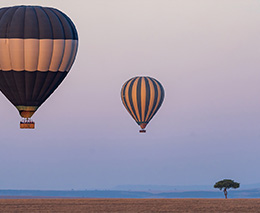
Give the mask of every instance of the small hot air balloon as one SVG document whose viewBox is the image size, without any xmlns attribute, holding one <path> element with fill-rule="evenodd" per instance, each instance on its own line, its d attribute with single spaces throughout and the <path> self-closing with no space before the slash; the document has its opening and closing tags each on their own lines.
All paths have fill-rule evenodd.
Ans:
<svg viewBox="0 0 260 213">
<path fill-rule="evenodd" d="M 0 90 L 6 97 L 18 110 L 23 120 L 20 124 L 20 128 L 34 128 L 34 123 L 30 118 L 41 105 L 54 91 L 61 83 L 68 73 L 74 61 L 76 55 L 78 44 L 78 37 L 76 29 L 69 17 L 59 10 L 52 8 L 37 6 L 15 6 L 0 9 Z"/>
<path fill-rule="evenodd" d="M 156 79 L 149 77 L 137 76 L 139 77 L 134 77 L 129 80 L 122 86 L 121 93 L 121 97 L 123 104 L 127 110 L 133 118 L 141 128 L 140 132 L 146 133 L 145 128 L 150 121 L 156 113 L 160 107 L 164 99 L 164 90 L 161 84 Z"/>
</svg>

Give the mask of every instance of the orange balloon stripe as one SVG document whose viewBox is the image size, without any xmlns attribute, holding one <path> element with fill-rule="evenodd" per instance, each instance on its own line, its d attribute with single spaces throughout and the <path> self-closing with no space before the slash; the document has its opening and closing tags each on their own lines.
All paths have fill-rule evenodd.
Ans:
<svg viewBox="0 0 260 213">
<path fill-rule="evenodd" d="M 149 78 L 147 78 L 149 83 L 150 95 L 150 101 L 148 110 L 145 120 L 147 122 L 149 122 L 148 117 L 149 119 L 152 110 L 155 97 L 155 91 L 154 86 L 151 79 Z"/>
<path fill-rule="evenodd" d="M 125 106 L 127 110 L 136 122 L 137 120 L 137 119 L 131 107 L 130 101 L 129 98 L 129 88 L 132 81 L 134 81 L 134 78 L 130 79 L 127 83 L 126 81 L 125 87 L 125 91 L 124 92 L 122 88 L 122 92 L 121 97 L 122 98 L 124 106 Z"/>
<path fill-rule="evenodd" d="M 133 85 L 131 93 L 132 91 L 132 98 L 134 109 L 136 113 L 137 119 L 136 121 L 139 122 L 141 121 L 140 114 L 138 107 L 137 92 L 137 85 L 138 81 L 140 78 L 141 77 L 137 77 L 134 82 Z"/>
<path fill-rule="evenodd" d="M 161 99 L 161 89 L 157 82 L 155 81 L 154 81 L 157 87 L 158 95 L 157 100 L 154 101 L 156 101 L 156 105 L 148 120 L 149 122 L 151 120 L 157 110 L 159 104 Z"/>
<path fill-rule="evenodd" d="M 141 122 L 145 122 L 145 117 L 144 119 L 145 115 L 146 99 L 147 94 L 145 80 L 143 76 L 141 79 L 141 108 L 142 112 L 141 110 L 142 114 L 141 112 L 142 115 Z"/>
</svg>

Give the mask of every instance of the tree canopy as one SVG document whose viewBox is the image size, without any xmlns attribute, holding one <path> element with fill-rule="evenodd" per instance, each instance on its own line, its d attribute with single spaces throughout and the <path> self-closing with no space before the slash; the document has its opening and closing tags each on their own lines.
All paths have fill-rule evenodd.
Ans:
<svg viewBox="0 0 260 213">
<path fill-rule="evenodd" d="M 219 188 L 221 191 L 224 187 L 224 189 L 227 188 L 225 189 L 233 188 L 235 189 L 240 187 L 240 183 L 234 182 L 233 180 L 229 179 L 226 179 L 219 181 L 216 183 L 215 182 L 214 188 Z"/>
<path fill-rule="evenodd" d="M 240 183 L 238 183 L 230 179 L 224 179 L 220 181 L 219 180 L 216 184 L 215 182 L 214 188 L 219 188 L 220 190 L 225 189 L 223 190 L 224 192 L 225 198 L 227 198 L 227 189 L 233 188 L 235 189 L 240 187 Z"/>
</svg>

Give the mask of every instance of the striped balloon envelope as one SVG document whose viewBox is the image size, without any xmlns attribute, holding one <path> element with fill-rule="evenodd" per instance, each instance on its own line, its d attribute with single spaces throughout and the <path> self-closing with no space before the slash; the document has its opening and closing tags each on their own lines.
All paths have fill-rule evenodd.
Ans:
<svg viewBox="0 0 260 213">
<path fill-rule="evenodd" d="M 129 80 L 122 86 L 121 93 L 121 97 L 123 104 L 127 110 L 133 118 L 141 128 L 140 132 L 146 132 L 145 129 L 146 126 L 154 116 L 159 109 L 163 102 L 165 93 L 163 88 L 160 82 L 155 79 L 150 77 L 146 77 L 138 76 L 139 77 L 134 77 Z"/>
<path fill-rule="evenodd" d="M 7 98 L 18 110 L 23 120 L 20 124 L 20 128 L 34 128 L 34 123 L 29 119 L 40 106 L 54 91 L 61 83 L 68 73 L 75 59 L 78 45 L 78 37 L 76 29 L 69 17 L 59 10 L 52 8 L 37 6 L 15 6 L 0 9 L 0 90 Z"/>
</svg>

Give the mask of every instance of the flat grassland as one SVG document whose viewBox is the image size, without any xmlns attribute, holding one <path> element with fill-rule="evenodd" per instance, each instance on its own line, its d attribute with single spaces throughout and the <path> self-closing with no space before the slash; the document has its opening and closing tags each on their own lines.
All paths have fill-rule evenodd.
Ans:
<svg viewBox="0 0 260 213">
<path fill-rule="evenodd" d="M 200 213 L 205 212 L 210 213 L 221 212 L 260 212 L 260 199 L 87 199 L 82 199 L 0 199 L 0 212 L 8 213 L 13 212 L 17 213 L 22 212 L 30 213 L 47 212 L 55 213 L 56 212 L 102 212 L 131 212 L 135 213 L 144 212 L 196 212 Z"/>
</svg>

